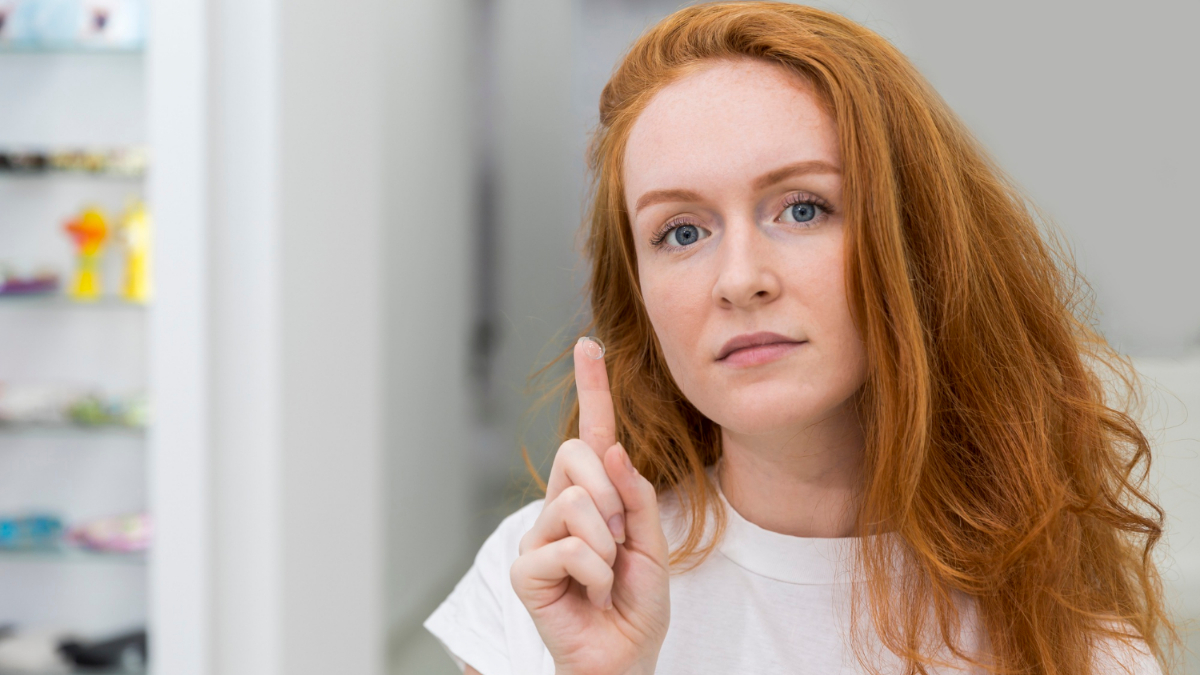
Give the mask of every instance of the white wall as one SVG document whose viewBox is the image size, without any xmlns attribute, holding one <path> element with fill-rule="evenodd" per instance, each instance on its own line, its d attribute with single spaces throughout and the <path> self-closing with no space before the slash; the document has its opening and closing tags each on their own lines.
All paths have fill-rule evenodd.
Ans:
<svg viewBox="0 0 1200 675">
<path fill-rule="evenodd" d="M 468 445 L 473 440 L 468 403 L 468 340 L 470 261 L 475 179 L 470 57 L 475 38 L 469 0 L 385 2 L 380 21 L 384 33 L 381 80 L 383 109 L 382 165 L 382 241 L 378 255 L 383 281 L 384 465 L 387 523 L 387 616 L 393 640 L 401 641 L 414 631 L 460 576 L 476 544 L 470 523 L 477 503 Z"/>
<path fill-rule="evenodd" d="M 416 624 L 432 590 L 451 582 L 451 563 L 467 551 L 465 452 L 466 199 L 469 183 L 465 68 L 454 47 L 470 38 L 460 30 L 463 4 L 430 0 L 401 5 L 367 0 L 329 4 L 179 0 L 156 7 L 152 74 L 152 139 L 158 155 L 152 196 L 160 223 L 159 302 L 154 321 L 152 376 L 159 421 L 155 431 L 154 508 L 161 536 L 153 560 L 155 668 L 176 674 L 379 673 L 384 669 L 389 632 Z"/>
</svg>

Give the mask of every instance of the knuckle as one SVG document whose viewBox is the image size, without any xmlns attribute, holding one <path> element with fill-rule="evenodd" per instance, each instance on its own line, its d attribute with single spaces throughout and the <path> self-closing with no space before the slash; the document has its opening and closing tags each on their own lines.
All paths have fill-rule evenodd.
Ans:
<svg viewBox="0 0 1200 675">
<path fill-rule="evenodd" d="M 560 467 L 563 462 L 567 461 L 566 458 L 569 455 L 570 451 L 569 445 L 570 441 L 567 441 L 561 444 L 555 454 L 555 457 L 553 463 L 554 467 Z"/>
<path fill-rule="evenodd" d="M 580 512 L 584 510 L 588 503 L 592 501 L 590 495 L 586 489 L 579 485 L 573 485 L 564 489 L 560 494 L 559 499 L 563 500 L 563 506 L 570 511 L 575 512 Z"/>
<path fill-rule="evenodd" d="M 558 455 L 569 457 L 574 455 L 587 448 L 587 444 L 577 438 L 572 438 L 562 443 L 559 448 Z"/>
<path fill-rule="evenodd" d="M 565 472 L 570 468 L 575 467 L 580 461 L 582 451 L 587 450 L 589 446 L 579 439 L 570 439 L 561 444 L 555 455 L 552 468 Z"/>
<path fill-rule="evenodd" d="M 569 558 L 578 561 L 584 559 L 589 549 L 588 545 L 580 538 L 575 536 L 571 536 L 562 540 L 562 544 L 563 554 Z"/>
</svg>

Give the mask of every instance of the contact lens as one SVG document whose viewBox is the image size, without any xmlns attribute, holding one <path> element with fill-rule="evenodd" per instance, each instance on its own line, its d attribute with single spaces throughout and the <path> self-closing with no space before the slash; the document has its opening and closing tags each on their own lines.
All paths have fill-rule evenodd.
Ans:
<svg viewBox="0 0 1200 675">
<path fill-rule="evenodd" d="M 584 351 L 585 355 L 594 360 L 598 360 L 604 357 L 605 352 L 605 348 L 600 339 L 592 336 L 580 337 L 579 342 L 584 345 Z"/>
</svg>

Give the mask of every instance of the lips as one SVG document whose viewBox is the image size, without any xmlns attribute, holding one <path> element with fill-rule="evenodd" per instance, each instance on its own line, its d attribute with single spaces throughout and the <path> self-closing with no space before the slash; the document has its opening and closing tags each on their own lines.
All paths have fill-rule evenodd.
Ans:
<svg viewBox="0 0 1200 675">
<path fill-rule="evenodd" d="M 717 361 L 723 360 L 731 354 L 742 349 L 777 344 L 799 344 L 803 342 L 773 332 L 757 332 L 759 333 L 744 334 L 735 337 L 724 344 L 718 354 Z"/>
</svg>

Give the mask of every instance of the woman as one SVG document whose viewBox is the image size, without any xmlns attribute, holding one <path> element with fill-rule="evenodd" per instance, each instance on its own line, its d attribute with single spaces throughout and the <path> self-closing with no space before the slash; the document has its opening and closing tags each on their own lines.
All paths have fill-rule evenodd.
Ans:
<svg viewBox="0 0 1200 675">
<path fill-rule="evenodd" d="M 1108 405 L 1100 367 L 1131 387 L 1128 367 L 1078 314 L 1071 278 L 1041 237 L 1023 198 L 906 59 L 881 37 L 839 16 L 799 5 L 757 2 L 701 5 L 681 10 L 651 29 L 632 47 L 603 91 L 590 160 L 596 180 L 588 236 L 592 326 L 608 353 L 584 338 L 573 348 L 577 401 L 568 412 L 544 497 L 510 516 L 484 544 L 468 574 L 426 623 L 468 674 L 977 672 L 1076 675 L 1113 672 L 1160 673 L 1170 632 L 1151 552 L 1162 532 L 1162 514 L 1138 480 L 1150 458 L 1147 440 L 1129 415 Z"/>
</svg>

